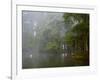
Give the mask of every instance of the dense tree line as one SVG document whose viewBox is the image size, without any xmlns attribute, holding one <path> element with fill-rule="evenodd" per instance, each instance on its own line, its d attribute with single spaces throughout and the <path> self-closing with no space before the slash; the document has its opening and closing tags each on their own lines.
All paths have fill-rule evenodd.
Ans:
<svg viewBox="0 0 100 80">
<path fill-rule="evenodd" d="M 70 29 L 66 32 L 65 39 L 64 39 L 68 49 L 70 50 L 69 53 L 70 53 L 72 58 L 73 58 L 74 62 L 77 61 L 75 62 L 79 64 L 78 65 L 80 64 L 85 65 L 89 65 L 89 14 L 79 14 L 75 13 L 73 14 L 69 13 L 65 13 L 63 17 L 64 17 L 64 20 L 67 25 L 68 23 L 68 22 L 74 25 L 70 26 Z M 80 61 L 79 63 L 77 62 Z"/>
<path fill-rule="evenodd" d="M 69 13 L 65 13 L 63 17 L 64 17 L 65 23 L 68 23 L 69 18 L 70 19 L 70 23 L 74 23 L 73 24 L 72 26 L 66 34 L 65 36 L 65 40 L 66 44 L 72 48 L 72 52 L 75 53 L 75 52 L 78 53 L 76 52 L 84 53 L 89 52 L 89 14 L 79 14 L 75 13 L 73 14 Z"/>
<path fill-rule="evenodd" d="M 42 41 L 41 46 L 42 44 L 41 52 L 53 53 L 57 53 L 60 54 L 64 53 L 66 54 L 67 52 L 67 58 L 70 57 L 76 58 L 72 60 L 74 60 L 75 61 L 76 59 L 76 63 L 78 58 L 78 61 L 83 61 L 80 63 L 85 64 L 89 64 L 89 14 L 85 14 L 71 13 L 64 13 L 63 17 L 64 21 L 63 22 L 59 22 L 59 24 L 63 23 L 66 25 L 62 27 L 61 25 L 59 26 L 57 22 L 56 26 L 50 29 L 49 27 L 49 29 L 45 29 L 43 32 Z M 61 36 L 61 29 L 64 28 L 65 30 L 65 32 L 63 34 L 65 35 Z"/>
</svg>

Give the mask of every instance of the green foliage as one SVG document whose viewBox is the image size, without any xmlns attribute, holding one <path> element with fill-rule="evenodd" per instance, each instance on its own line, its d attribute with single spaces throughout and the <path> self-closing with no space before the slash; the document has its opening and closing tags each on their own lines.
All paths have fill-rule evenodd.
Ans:
<svg viewBox="0 0 100 80">
<path fill-rule="evenodd" d="M 70 18 L 74 18 L 74 22 L 76 19 L 79 23 L 83 22 L 87 24 L 89 24 L 89 14 L 84 14 L 80 13 L 82 14 L 76 13 L 66 13 L 62 16 L 64 17 L 64 21 L 67 22 Z"/>
<path fill-rule="evenodd" d="M 86 52 L 86 46 L 87 44 L 89 50 L 89 42 L 88 44 L 89 38 L 89 14 L 81 14 L 73 13 L 75 14 L 71 13 L 66 13 L 63 15 L 65 23 L 68 23 L 68 21 L 72 22 L 72 24 L 75 24 L 77 21 L 77 24 L 70 28 L 69 29 L 65 36 L 65 40 L 66 44 L 71 46 L 72 49 L 72 47 L 75 48 L 74 51 L 75 52 L 77 51 Z"/>
<path fill-rule="evenodd" d="M 45 51 L 54 52 L 52 53 L 57 53 L 57 52 L 59 48 L 59 47 L 58 43 L 53 41 L 54 42 L 48 42 L 45 49 L 47 50 Z"/>
<path fill-rule="evenodd" d="M 65 41 L 67 45 L 71 46 L 73 43 L 74 38 L 75 40 L 74 35 L 72 32 L 67 32 L 65 37 L 64 40 Z"/>
<path fill-rule="evenodd" d="M 84 23 L 81 23 L 79 24 L 74 27 L 73 28 L 72 30 L 73 32 L 78 34 L 87 33 L 89 32 L 89 26 Z"/>
<path fill-rule="evenodd" d="M 43 47 L 42 45 L 42 51 L 52 53 L 58 53 L 60 48 L 60 43 L 61 41 L 58 30 L 57 31 L 55 27 L 54 29 L 48 30 L 48 29 L 44 31 L 43 35 L 44 34 L 42 43 Z"/>
</svg>

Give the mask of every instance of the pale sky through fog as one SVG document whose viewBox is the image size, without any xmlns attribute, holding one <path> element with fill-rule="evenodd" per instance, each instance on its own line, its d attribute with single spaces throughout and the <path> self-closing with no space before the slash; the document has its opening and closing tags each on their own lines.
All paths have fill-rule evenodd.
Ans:
<svg viewBox="0 0 100 80">
<path fill-rule="evenodd" d="M 23 56 L 22 60 L 23 58 L 23 65 L 26 65 L 27 67 L 28 63 L 32 62 L 32 64 L 36 64 L 34 66 L 38 64 L 36 63 L 40 63 L 38 62 L 42 60 L 39 59 L 39 57 L 41 54 L 41 53 L 37 51 L 39 51 L 38 49 L 40 48 L 38 48 L 42 42 L 43 41 L 41 41 L 43 37 L 46 37 L 44 36 L 40 37 L 38 36 L 43 35 L 43 32 L 47 29 L 53 30 L 55 27 L 55 30 L 58 26 L 60 29 L 60 26 L 62 30 L 60 30 L 60 32 L 61 34 L 59 35 L 63 35 L 65 31 L 64 26 L 66 25 L 62 22 L 64 21 L 63 16 L 64 13 L 60 13 L 48 12 L 42 12 L 26 11 L 22 11 L 22 42 L 23 54 L 22 58 Z M 35 42 L 33 45 L 34 40 L 37 39 L 38 41 L 37 36 L 40 40 L 39 42 L 35 44 Z M 42 54 L 41 59 L 44 61 L 43 59 L 47 59 L 47 58 L 44 54 L 44 57 Z M 33 60 L 28 62 L 27 62 L 27 58 L 29 60 Z"/>
<path fill-rule="evenodd" d="M 50 27 L 50 25 L 56 26 L 55 25 L 55 23 L 58 21 L 59 22 L 63 21 L 63 16 L 62 18 L 63 14 L 64 13 L 60 13 L 46 12 L 41 12 L 27 11 L 23 11 L 22 14 L 23 18 L 22 22 L 23 21 L 22 25 L 23 23 L 23 41 L 24 39 L 23 43 L 26 44 L 28 40 L 28 36 L 26 36 L 29 34 L 35 36 L 36 36 L 36 31 L 35 30 L 36 28 L 41 29 L 41 32 L 43 28 L 46 27 Z M 53 24 L 50 24 L 51 22 Z M 49 23 L 49 26 L 46 25 L 48 25 Z M 63 25 L 65 24 L 60 24 Z M 58 22 L 57 24 L 59 24 Z M 25 33 L 26 35 L 24 35 Z"/>
</svg>

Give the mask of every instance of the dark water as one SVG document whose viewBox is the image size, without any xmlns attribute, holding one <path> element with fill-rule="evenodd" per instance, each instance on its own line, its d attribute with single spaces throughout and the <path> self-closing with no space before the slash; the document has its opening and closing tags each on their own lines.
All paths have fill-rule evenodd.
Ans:
<svg viewBox="0 0 100 80">
<path fill-rule="evenodd" d="M 64 57 L 60 54 L 44 53 L 36 53 L 36 55 L 35 56 L 31 55 L 27 56 L 29 57 L 24 58 L 23 63 L 23 68 L 36 68 L 49 67 L 53 67 L 60 66 L 58 67 L 63 66 L 64 62 Z"/>
<path fill-rule="evenodd" d="M 81 60 L 78 60 L 76 63 L 75 60 L 70 57 L 69 58 L 66 54 L 64 57 L 64 53 L 60 54 L 56 54 L 50 53 L 52 54 L 48 53 L 36 53 L 38 54 L 34 56 L 32 55 L 31 55 L 23 59 L 23 68 L 26 68 L 24 69 L 29 68 L 42 68 L 57 67 L 61 67 L 76 66 L 85 66 L 82 62 Z"/>
</svg>

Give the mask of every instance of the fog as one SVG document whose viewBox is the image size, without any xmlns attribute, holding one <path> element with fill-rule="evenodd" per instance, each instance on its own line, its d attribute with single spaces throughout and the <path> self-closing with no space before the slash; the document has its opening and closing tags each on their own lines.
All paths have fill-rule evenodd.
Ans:
<svg viewBox="0 0 100 80">
<path fill-rule="evenodd" d="M 45 36 L 45 34 L 43 34 L 43 30 L 44 31 L 47 29 L 51 30 L 55 29 L 55 31 L 58 31 L 61 38 L 62 37 L 63 37 L 66 31 L 64 27 L 65 25 L 63 21 L 64 21 L 63 17 L 63 13 L 57 13 L 43 12 L 39 12 L 27 11 L 23 11 L 22 14 L 22 49 L 23 47 L 22 51 L 23 67 L 33 67 L 31 68 L 38 67 L 42 67 L 42 65 L 40 64 L 44 63 L 48 62 L 48 61 L 51 55 L 52 56 L 56 56 L 54 55 L 45 53 L 41 53 L 39 49 L 41 49 L 42 45 L 42 43 L 48 41 L 43 39 Z M 56 30 L 57 29 L 59 30 Z"/>
<path fill-rule="evenodd" d="M 64 13 L 54 12 L 44 12 L 26 11 L 22 11 L 22 66 L 24 69 L 31 68 L 39 68 L 56 67 L 60 67 L 74 65 L 70 57 L 69 60 L 67 56 L 71 54 L 71 49 L 72 51 L 73 47 L 69 48 L 68 47 L 66 43 L 66 33 L 70 31 L 70 29 L 74 26 L 78 24 L 78 21 L 71 17 L 67 23 L 64 20 Z"/>
</svg>

